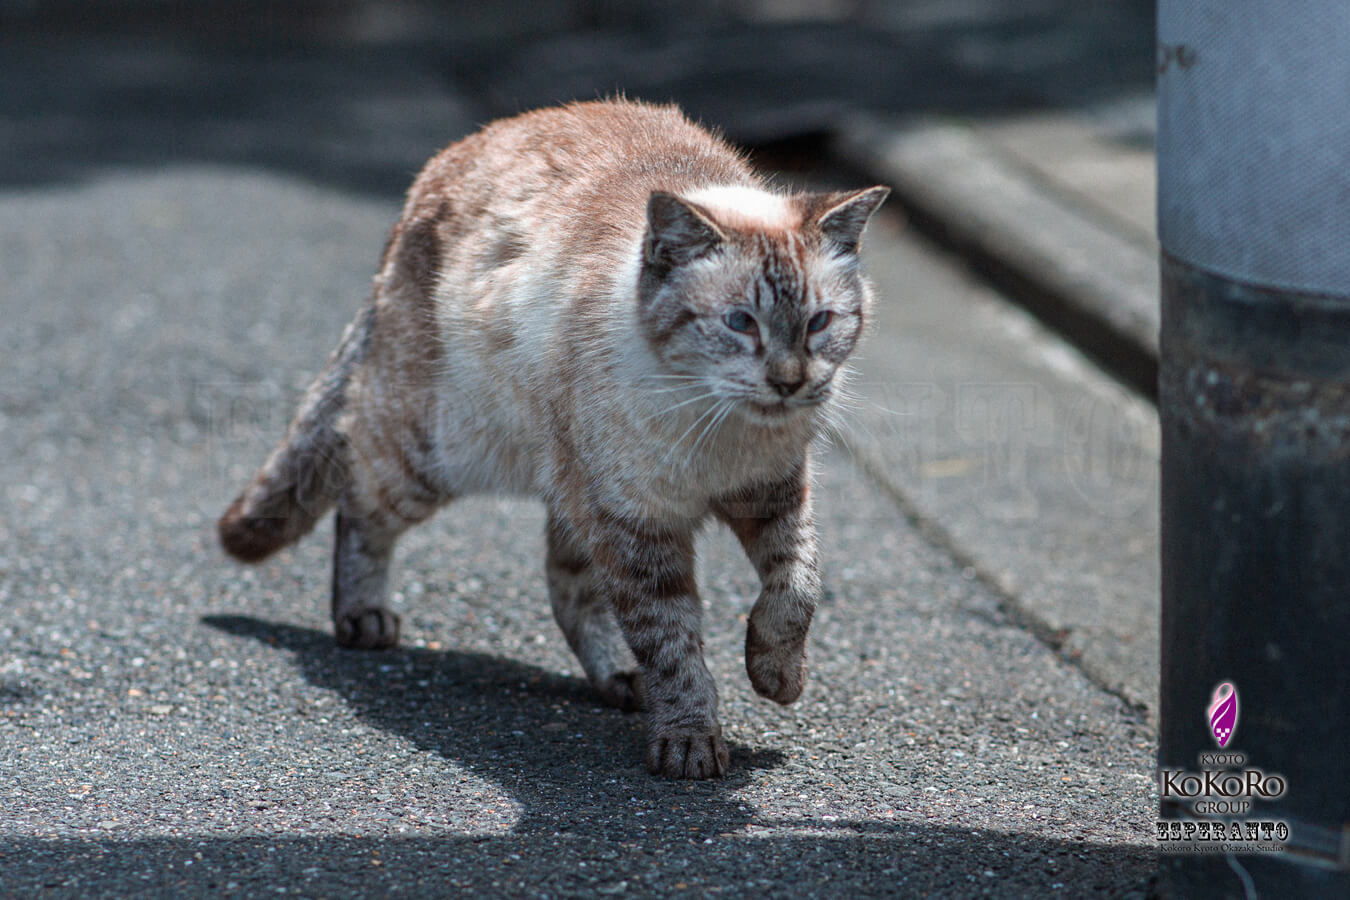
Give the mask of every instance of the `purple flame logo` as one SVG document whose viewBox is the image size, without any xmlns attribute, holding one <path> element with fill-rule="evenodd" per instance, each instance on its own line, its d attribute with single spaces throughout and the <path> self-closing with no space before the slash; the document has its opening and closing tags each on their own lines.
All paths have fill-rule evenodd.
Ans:
<svg viewBox="0 0 1350 900">
<path fill-rule="evenodd" d="M 1238 712 L 1238 700 L 1236 688 L 1232 684 L 1224 682 L 1215 688 L 1211 704 L 1207 711 L 1213 736 L 1219 748 L 1224 748 L 1232 738 L 1236 728 Z"/>
</svg>

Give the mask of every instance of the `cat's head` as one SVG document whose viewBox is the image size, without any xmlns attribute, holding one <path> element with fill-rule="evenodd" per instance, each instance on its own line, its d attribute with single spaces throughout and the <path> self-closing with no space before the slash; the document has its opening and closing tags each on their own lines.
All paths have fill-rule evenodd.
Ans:
<svg viewBox="0 0 1350 900">
<path fill-rule="evenodd" d="M 831 396 L 834 377 L 857 343 L 870 308 L 871 293 L 858 265 L 859 238 L 870 216 L 887 196 L 888 188 L 875 187 L 856 192 L 779 195 L 748 187 L 715 187 L 679 196 L 658 191 L 649 198 L 639 291 L 639 316 L 646 338 L 672 385 L 687 384 L 691 397 L 696 390 L 734 402 L 735 410 L 754 423 L 782 423 L 816 408 Z"/>
</svg>

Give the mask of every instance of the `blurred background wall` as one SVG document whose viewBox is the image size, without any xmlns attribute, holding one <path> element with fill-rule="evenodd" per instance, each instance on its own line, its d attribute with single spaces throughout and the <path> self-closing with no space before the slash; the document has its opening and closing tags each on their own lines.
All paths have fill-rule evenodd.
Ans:
<svg viewBox="0 0 1350 900">
<path fill-rule="evenodd" d="M 278 3 L 255 0 L 0 0 L 0 32 L 6 36 L 0 75 L 0 148 L 13 163 L 0 179 L 23 181 L 106 161 L 152 163 L 185 159 L 261 162 L 395 186 L 406 182 L 408 168 L 456 135 L 412 99 L 419 91 L 398 76 L 416 67 L 425 79 L 441 79 L 475 123 L 542 104 L 618 93 L 655 101 L 673 100 L 743 143 L 758 144 L 831 131 L 856 111 L 892 116 L 920 113 L 982 114 L 1047 107 L 1081 106 L 1153 88 L 1152 0 L 681 0 L 506 0 L 469 2 L 329 0 Z M 323 122 L 343 116 L 368 118 L 367 139 L 317 154 L 302 141 L 325 143 Z M 271 130 L 268 152 L 260 150 L 259 129 Z"/>
</svg>

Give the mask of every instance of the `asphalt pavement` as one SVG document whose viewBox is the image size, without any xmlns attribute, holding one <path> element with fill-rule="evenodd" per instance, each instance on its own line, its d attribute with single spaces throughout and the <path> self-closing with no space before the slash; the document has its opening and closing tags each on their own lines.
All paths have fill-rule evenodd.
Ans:
<svg viewBox="0 0 1350 900">
<path fill-rule="evenodd" d="M 801 701 L 786 710 L 755 697 L 743 674 L 744 619 L 755 596 L 754 575 L 725 530 L 710 530 L 700 545 L 708 662 L 720 686 L 733 772 L 721 782 L 662 782 L 643 770 L 640 719 L 598 706 L 550 618 L 542 573 L 543 511 L 531 502 L 479 497 L 409 533 L 402 545 L 394 589 L 406 615 L 403 647 L 384 654 L 335 647 L 327 619 L 328 527 L 256 569 L 229 563 L 214 544 L 214 519 L 285 425 L 295 399 L 364 299 L 404 182 L 435 146 L 471 129 L 483 107 L 453 90 L 435 60 L 395 53 L 356 63 L 320 54 L 255 63 L 140 47 L 133 67 L 117 45 L 32 49 L 4 64 L 7 88 L 20 68 L 53 76 L 25 80 L 2 133 L 17 165 L 0 176 L 0 354 L 0 748 L 0 893 L 13 896 L 398 895 L 982 896 L 1015 897 L 1141 895 L 1154 868 L 1154 730 L 1141 704 L 1018 604 L 1018 584 L 961 550 L 962 520 L 985 535 L 1005 534 L 1014 560 L 1039 521 L 1022 503 L 1038 479 L 1021 478 L 996 396 L 981 395 L 953 447 L 940 443 L 896 460 L 883 452 L 929 409 L 893 406 L 926 387 L 1006 383 L 994 355 L 1072 410 L 1072 384 L 1099 402 L 1133 404 L 1065 343 L 1010 307 L 950 258 L 884 217 L 873 231 L 869 259 L 889 314 L 864 349 L 855 427 L 822 452 L 820 515 L 829 596 L 811 633 L 811 681 Z M 1091 529 L 1140 503 L 1130 484 L 1087 482 Z M 968 377 L 972 351 L 953 339 L 940 309 L 983 317 L 988 369 Z M 992 506 L 978 504 L 985 464 L 1017 477 L 993 484 Z M 952 517 L 927 501 L 956 483 Z M 135 76 L 151 87 L 138 93 L 108 79 Z"/>
</svg>

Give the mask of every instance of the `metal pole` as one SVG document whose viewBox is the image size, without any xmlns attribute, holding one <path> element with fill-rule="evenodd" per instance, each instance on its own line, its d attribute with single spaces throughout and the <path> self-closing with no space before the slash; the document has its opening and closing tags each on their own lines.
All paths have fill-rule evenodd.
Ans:
<svg viewBox="0 0 1350 900">
<path fill-rule="evenodd" d="M 1159 231 L 1162 248 L 1162 322 L 1159 400 L 1162 425 L 1162 640 L 1159 843 L 1162 855 L 1162 892 L 1181 897 L 1350 897 L 1350 4 L 1343 0 L 1159 0 Z"/>
</svg>

